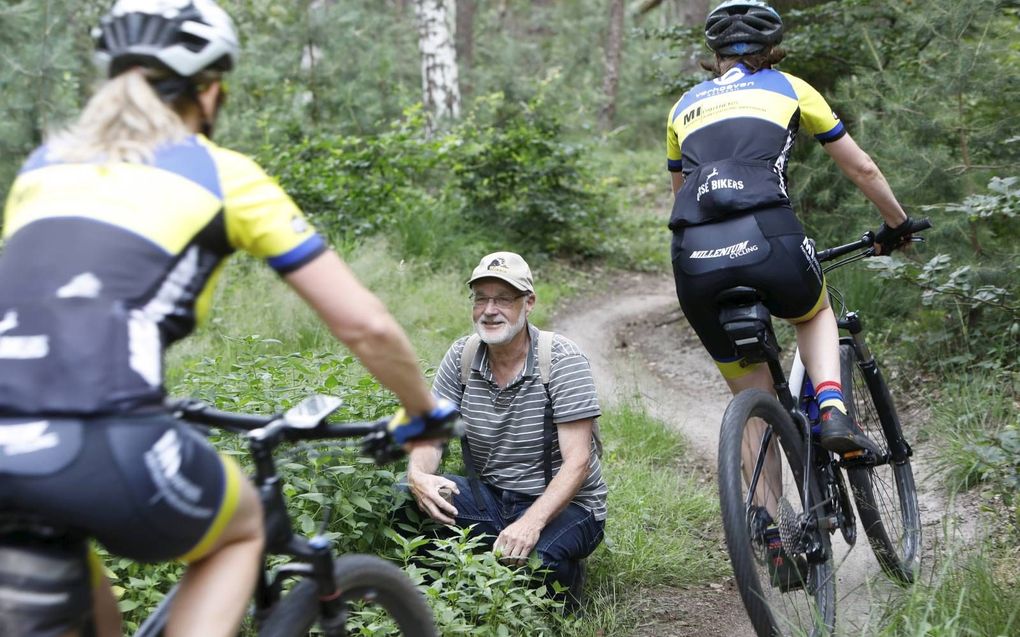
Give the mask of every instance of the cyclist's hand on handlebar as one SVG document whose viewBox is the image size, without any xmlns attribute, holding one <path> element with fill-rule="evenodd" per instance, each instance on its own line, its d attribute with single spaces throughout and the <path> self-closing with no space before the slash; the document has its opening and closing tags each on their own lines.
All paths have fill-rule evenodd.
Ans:
<svg viewBox="0 0 1020 637">
<path fill-rule="evenodd" d="M 930 227 L 930 223 L 927 219 L 915 220 L 908 216 L 904 222 L 894 229 L 883 223 L 875 234 L 874 239 L 875 255 L 889 255 L 895 250 L 909 244 L 912 240 L 912 234 Z"/>
<path fill-rule="evenodd" d="M 459 434 L 459 413 L 457 409 L 449 400 L 439 399 L 435 407 L 424 414 L 409 417 L 403 407 L 391 418 L 386 427 L 392 441 L 398 445 L 402 445 L 429 440 L 437 440 L 442 441 Z"/>
</svg>

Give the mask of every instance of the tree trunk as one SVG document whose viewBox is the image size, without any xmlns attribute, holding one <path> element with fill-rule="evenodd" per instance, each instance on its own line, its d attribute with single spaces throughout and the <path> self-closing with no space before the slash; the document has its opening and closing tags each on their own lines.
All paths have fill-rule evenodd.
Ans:
<svg viewBox="0 0 1020 637">
<path fill-rule="evenodd" d="M 685 25 L 703 25 L 709 11 L 719 3 L 709 0 L 689 0 L 679 3 L 679 10 L 678 23 Z"/>
<path fill-rule="evenodd" d="M 474 43 L 474 20 L 477 0 L 457 0 L 456 13 L 456 48 L 457 60 L 460 66 L 470 68 L 473 63 Z"/>
<path fill-rule="evenodd" d="M 429 118 L 426 132 L 430 135 L 437 122 L 443 118 L 459 118 L 460 104 L 457 58 L 450 24 L 453 0 L 415 0 L 415 13 L 418 26 L 422 73 L 423 101 L 426 113 Z"/>
<path fill-rule="evenodd" d="M 610 0 L 609 7 L 609 25 L 605 53 L 605 71 L 603 85 L 603 104 L 600 114 L 600 120 L 603 130 L 609 130 L 612 126 L 615 113 L 618 90 L 621 55 L 623 40 L 624 0 Z"/>
</svg>

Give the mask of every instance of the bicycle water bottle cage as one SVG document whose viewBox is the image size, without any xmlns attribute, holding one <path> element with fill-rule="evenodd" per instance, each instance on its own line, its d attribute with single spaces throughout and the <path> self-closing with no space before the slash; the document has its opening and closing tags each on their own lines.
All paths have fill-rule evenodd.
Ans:
<svg viewBox="0 0 1020 637">
<path fill-rule="evenodd" d="M 779 349 L 776 344 L 771 325 L 771 316 L 762 303 L 761 293 L 750 287 L 734 287 L 722 291 L 716 297 L 716 302 L 720 307 L 720 323 L 734 345 L 737 355 L 748 363 L 758 363 L 765 362 L 771 358 L 778 358 Z"/>
</svg>

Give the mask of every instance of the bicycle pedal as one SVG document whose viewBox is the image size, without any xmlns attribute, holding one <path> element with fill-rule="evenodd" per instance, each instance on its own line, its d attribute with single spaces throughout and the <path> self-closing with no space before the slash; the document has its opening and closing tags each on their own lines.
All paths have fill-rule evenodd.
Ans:
<svg viewBox="0 0 1020 637">
<path fill-rule="evenodd" d="M 841 468 L 848 469 L 871 467 L 878 464 L 878 458 L 871 452 L 864 450 L 856 450 L 840 455 L 838 464 Z"/>
</svg>

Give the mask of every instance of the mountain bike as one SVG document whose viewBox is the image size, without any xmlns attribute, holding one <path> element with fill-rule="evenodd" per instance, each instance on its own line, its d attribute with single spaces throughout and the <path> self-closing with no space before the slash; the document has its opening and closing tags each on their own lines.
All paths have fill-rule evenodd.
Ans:
<svg viewBox="0 0 1020 637">
<path fill-rule="evenodd" d="M 416 587 L 400 568 L 376 556 L 355 554 L 336 556 L 323 535 L 308 538 L 294 534 L 272 452 L 283 443 L 314 440 L 331 441 L 332 446 L 360 446 L 361 452 L 381 464 L 396 459 L 403 453 L 388 429 L 389 418 L 375 422 L 329 423 L 325 419 L 342 404 L 339 398 L 317 395 L 308 397 L 284 414 L 265 416 L 222 412 L 194 399 L 170 403 L 174 416 L 199 428 L 214 427 L 244 434 L 253 463 L 254 481 L 263 504 L 266 535 L 264 563 L 253 597 L 252 632 L 262 637 L 295 637 L 307 635 L 317 623 L 319 633 L 328 637 L 346 637 L 349 618 L 365 606 L 381 608 L 404 636 L 433 637 L 437 635 L 431 610 Z M 0 516 L 0 576 L 10 577 L 13 571 L 54 573 L 42 589 L 21 596 L 21 603 L 42 602 L 62 595 L 63 602 L 81 611 L 74 628 L 86 637 L 93 634 L 89 588 L 80 574 L 88 573 L 86 539 L 71 530 L 52 527 L 43 520 L 6 513 Z M 134 637 L 154 637 L 163 634 L 177 586 L 173 587 L 137 630 Z M 425 431 L 412 439 L 443 438 L 459 435 L 459 422 L 455 419 Z M 268 561 L 271 556 L 290 558 L 285 563 L 270 570 Z M 0 611 L 0 634 L 5 635 L 3 619 Z M 61 575 L 69 590 L 59 588 Z M 86 586 L 73 587 L 83 579 Z"/>
<path fill-rule="evenodd" d="M 919 569 L 921 536 L 918 502 L 911 465 L 912 450 L 904 437 L 893 401 L 878 364 L 866 342 L 860 314 L 848 310 L 844 297 L 833 287 L 828 288 L 839 328 L 848 334 L 840 338 L 841 381 L 848 413 L 881 449 L 881 453 L 859 452 L 838 456 L 820 446 L 819 407 L 798 352 L 788 377 L 782 368 L 779 347 L 760 291 L 736 286 L 717 295 L 722 324 L 740 356 L 750 363 L 766 363 L 773 379 L 775 395 L 754 388 L 740 393 L 728 404 L 721 426 L 718 460 L 720 501 L 728 551 L 742 599 L 758 637 L 794 635 L 830 636 L 835 630 L 836 594 L 831 536 L 838 530 L 851 548 L 857 540 L 857 525 L 851 498 L 856 502 L 865 534 L 884 572 L 896 582 L 913 583 Z M 857 241 L 817 253 L 819 263 L 836 261 L 824 268 L 825 272 L 874 255 L 874 234 L 868 231 Z M 931 227 L 926 219 L 916 226 L 915 232 Z"/>
</svg>

